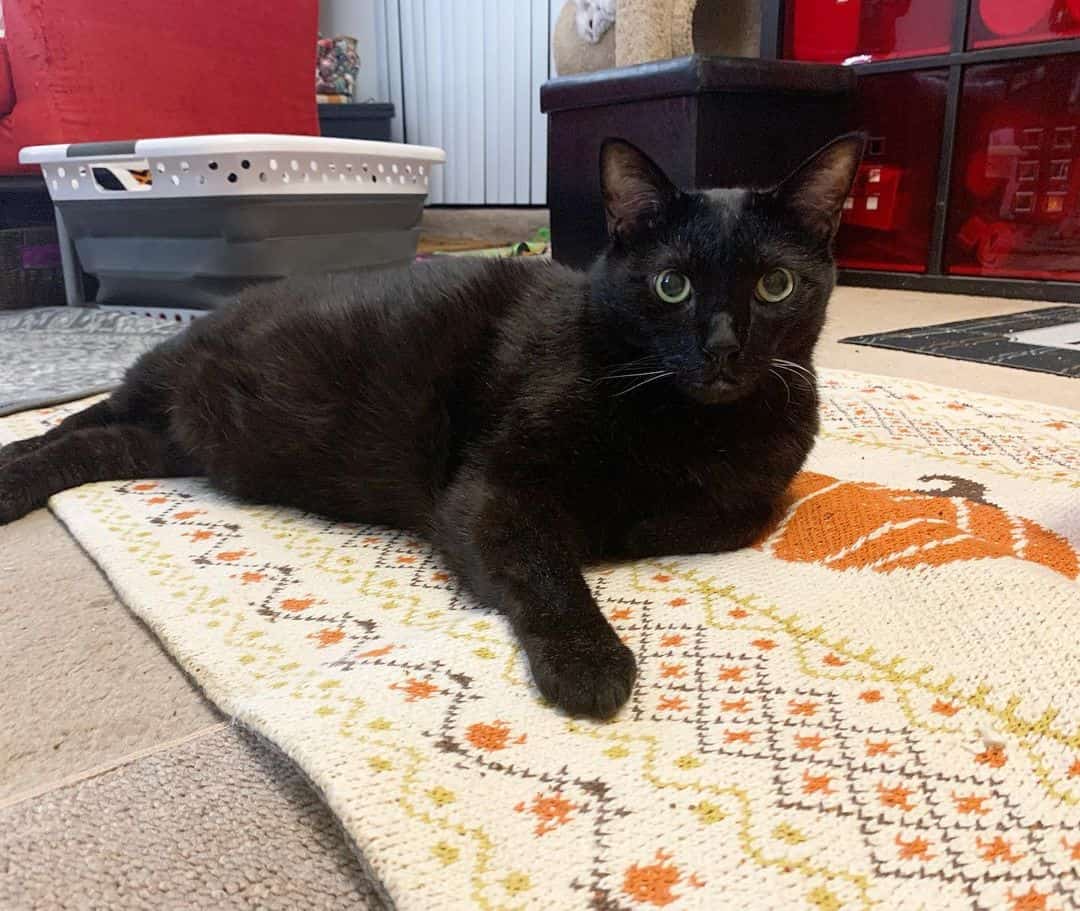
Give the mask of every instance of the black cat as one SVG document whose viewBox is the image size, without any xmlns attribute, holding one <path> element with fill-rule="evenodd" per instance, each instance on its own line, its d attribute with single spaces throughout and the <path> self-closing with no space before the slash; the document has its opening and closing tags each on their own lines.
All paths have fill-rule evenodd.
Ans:
<svg viewBox="0 0 1080 911">
<path fill-rule="evenodd" d="M 0 524 L 22 517 L 59 491 L 91 481 L 201 474 L 229 493 L 352 520 L 403 527 L 429 536 L 479 600 L 505 613 L 519 638 L 540 692 L 569 712 L 606 718 L 628 699 L 635 677 L 635 661 L 595 604 L 580 568 L 585 561 L 736 549 L 754 541 L 810 449 L 817 429 L 817 397 L 811 361 L 835 278 L 830 246 L 862 152 L 863 138 L 852 133 L 829 144 L 771 192 L 734 189 L 681 193 L 642 152 L 620 139 L 605 142 L 599 163 L 611 245 L 587 273 L 541 261 L 454 259 L 393 272 L 297 278 L 247 290 L 236 304 L 206 317 L 137 361 L 116 393 L 43 435 L 0 449 Z"/>
</svg>

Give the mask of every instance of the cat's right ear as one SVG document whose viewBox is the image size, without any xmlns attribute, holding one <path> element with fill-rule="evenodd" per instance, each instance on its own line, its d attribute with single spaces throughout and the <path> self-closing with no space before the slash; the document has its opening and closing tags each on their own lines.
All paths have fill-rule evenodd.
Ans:
<svg viewBox="0 0 1080 911">
<path fill-rule="evenodd" d="M 614 238 L 624 243 L 651 232 L 661 220 L 665 211 L 677 197 L 678 191 L 658 166 L 637 147 L 624 140 L 608 138 L 602 143 L 600 155 L 600 175 L 608 232 Z"/>
</svg>

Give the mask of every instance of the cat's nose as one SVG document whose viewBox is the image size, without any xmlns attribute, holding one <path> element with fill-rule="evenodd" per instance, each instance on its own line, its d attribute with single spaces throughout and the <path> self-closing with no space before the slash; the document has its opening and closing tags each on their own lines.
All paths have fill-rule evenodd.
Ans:
<svg viewBox="0 0 1080 911">
<path fill-rule="evenodd" d="M 711 363 L 721 370 L 729 369 L 738 358 L 740 347 L 734 339 L 718 341 L 710 340 L 703 351 Z"/>
<path fill-rule="evenodd" d="M 730 314 L 726 313 L 717 313 L 711 318 L 702 348 L 706 357 L 715 368 L 722 370 L 730 367 L 737 357 L 740 346 Z"/>
</svg>

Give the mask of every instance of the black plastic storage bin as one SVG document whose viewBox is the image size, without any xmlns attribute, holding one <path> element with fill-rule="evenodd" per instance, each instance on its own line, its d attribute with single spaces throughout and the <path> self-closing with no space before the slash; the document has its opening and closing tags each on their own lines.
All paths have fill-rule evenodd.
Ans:
<svg viewBox="0 0 1080 911">
<path fill-rule="evenodd" d="M 365 102 L 345 104 L 318 104 L 318 112 L 321 135 L 327 137 L 370 140 L 375 141 L 391 141 L 391 123 L 395 109 L 392 103 Z"/>
<path fill-rule="evenodd" d="M 836 66 L 780 61 L 695 56 L 554 79 L 541 87 L 541 110 L 549 115 L 548 197 L 554 259 L 577 268 L 588 265 L 605 244 L 605 229 L 598 175 L 599 148 L 605 137 L 623 137 L 649 154 L 681 188 L 743 185 L 761 188 L 774 184 L 822 145 L 850 128 L 855 79 L 851 70 Z"/>
</svg>

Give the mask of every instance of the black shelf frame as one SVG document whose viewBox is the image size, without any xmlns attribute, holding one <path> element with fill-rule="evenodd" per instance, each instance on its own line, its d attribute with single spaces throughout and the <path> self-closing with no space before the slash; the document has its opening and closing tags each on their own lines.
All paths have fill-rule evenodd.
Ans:
<svg viewBox="0 0 1080 911">
<path fill-rule="evenodd" d="M 852 66 L 858 77 L 926 69 L 948 68 L 946 105 L 927 272 L 923 273 L 850 269 L 839 270 L 839 282 L 845 285 L 1017 298 L 1080 304 L 1080 282 L 948 275 L 943 268 L 956 127 L 960 109 L 963 69 L 974 64 L 992 63 L 1065 54 L 1080 53 L 1080 37 L 972 50 L 966 48 L 968 25 L 974 0 L 957 0 L 949 53 L 862 63 Z M 783 59 L 788 0 L 762 0 L 760 56 L 764 59 Z"/>
</svg>

